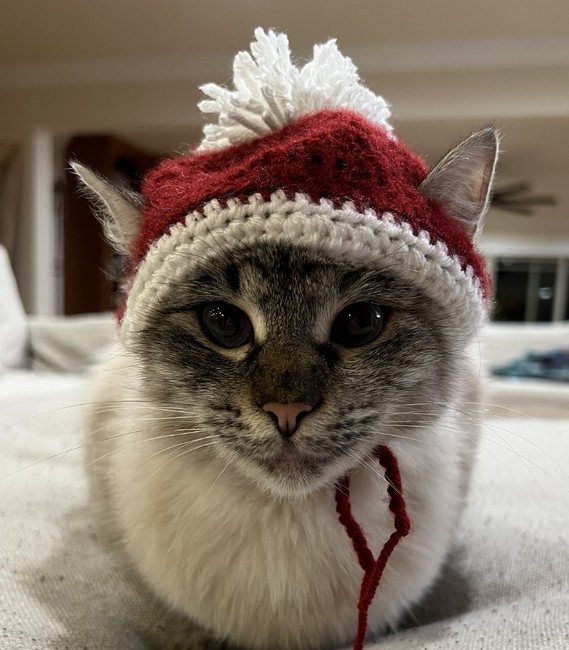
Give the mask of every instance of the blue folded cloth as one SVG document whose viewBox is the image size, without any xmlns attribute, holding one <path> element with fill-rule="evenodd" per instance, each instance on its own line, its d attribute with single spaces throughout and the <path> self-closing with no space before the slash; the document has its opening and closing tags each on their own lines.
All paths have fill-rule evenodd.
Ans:
<svg viewBox="0 0 569 650">
<path fill-rule="evenodd" d="M 502 366 L 492 368 L 492 374 L 496 376 L 516 378 L 522 377 L 544 379 L 556 381 L 569 382 L 569 349 L 554 349 L 554 350 L 543 352 L 532 352 L 528 353 L 522 357 Z"/>
</svg>

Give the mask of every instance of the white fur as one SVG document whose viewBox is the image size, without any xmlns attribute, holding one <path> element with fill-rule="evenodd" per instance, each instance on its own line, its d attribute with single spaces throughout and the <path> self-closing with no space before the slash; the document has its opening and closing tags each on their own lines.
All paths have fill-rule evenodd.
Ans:
<svg viewBox="0 0 569 650">
<path fill-rule="evenodd" d="M 301 499 L 278 499 L 247 479 L 237 468 L 218 459 L 209 446 L 173 459 L 173 452 L 163 452 L 165 441 L 156 439 L 161 433 L 160 415 L 141 403 L 136 365 L 124 352 L 105 369 L 100 379 L 99 405 L 104 407 L 91 423 L 97 445 L 92 437 L 90 445 L 93 497 L 114 536 L 118 537 L 139 573 L 165 601 L 215 633 L 249 648 L 293 649 L 326 648 L 352 641 L 356 631 L 357 603 L 362 572 L 345 531 L 335 514 L 334 489 L 331 484 Z M 436 576 L 450 544 L 464 492 L 476 427 L 463 408 L 454 411 L 452 403 L 436 426 L 414 430 L 412 440 L 378 436 L 378 443 L 387 443 L 399 460 L 405 497 L 413 530 L 395 551 L 390 560 L 370 611 L 370 630 L 378 631 L 396 622 L 404 610 L 421 597 Z M 352 473 L 352 501 L 354 514 L 361 523 L 376 554 L 393 531 L 393 520 L 387 506 L 386 485 L 379 468 L 359 468 Z M 465 393 L 459 390 L 455 399 L 461 404 Z"/>
</svg>

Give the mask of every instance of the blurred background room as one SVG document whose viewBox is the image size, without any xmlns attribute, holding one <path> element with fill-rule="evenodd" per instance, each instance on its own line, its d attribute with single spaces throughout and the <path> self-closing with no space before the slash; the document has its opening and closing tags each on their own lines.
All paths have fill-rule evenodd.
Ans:
<svg viewBox="0 0 569 650">
<path fill-rule="evenodd" d="M 490 323 L 476 344 L 483 353 L 478 375 L 494 374 L 476 411 L 482 417 L 482 437 L 468 506 L 447 571 L 406 630 L 382 639 L 381 648 L 416 650 L 462 648 L 499 649 L 569 648 L 569 524 L 569 47 L 569 0 L 107 0 L 0 0 L 0 539 L 0 650 L 60 648 L 165 648 L 154 635 L 170 633 L 152 602 L 120 577 L 116 564 L 94 537 L 87 507 L 84 407 L 93 400 L 92 367 L 113 353 L 117 327 L 113 316 L 123 259 L 113 253 L 68 167 L 74 158 L 117 182 L 137 189 L 146 170 L 161 158 L 188 151 L 200 140 L 204 119 L 197 107 L 202 83 L 231 83 L 231 63 L 237 51 L 248 50 L 256 26 L 288 33 L 292 53 L 300 59 L 312 57 L 312 45 L 336 37 L 341 52 L 354 60 L 365 85 L 391 103 L 395 133 L 431 165 L 474 130 L 494 122 L 503 133 L 494 197 L 480 245 L 490 261 L 496 292 Z"/>
<path fill-rule="evenodd" d="M 256 25 L 287 32 L 294 53 L 308 57 L 313 44 L 337 37 L 341 50 L 354 60 L 367 86 L 391 102 L 396 133 L 431 163 L 472 130 L 492 121 L 502 129 L 503 139 L 495 195 L 480 246 L 491 260 L 497 295 L 492 318 L 501 323 L 557 323 L 569 319 L 569 4 L 566 0 L 458 3 L 447 0 L 428 2 L 396 2 L 325 0 L 275 2 L 264 0 L 166 0 L 162 2 L 120 1 L 21 0 L 3 3 L 0 27 L 0 242 L 7 251 L 25 312 L 36 318 L 112 311 L 122 262 L 108 247 L 84 197 L 79 196 L 67 163 L 73 157 L 116 180 L 136 188 L 144 172 L 159 158 L 185 151 L 199 140 L 203 119 L 196 106 L 201 83 L 230 81 L 230 60 L 238 50 L 247 49 Z"/>
</svg>

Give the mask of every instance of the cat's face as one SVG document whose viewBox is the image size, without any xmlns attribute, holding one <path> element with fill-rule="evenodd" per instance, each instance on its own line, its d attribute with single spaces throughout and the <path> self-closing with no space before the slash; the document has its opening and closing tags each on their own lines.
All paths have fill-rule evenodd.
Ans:
<svg viewBox="0 0 569 650">
<path fill-rule="evenodd" d="M 460 375 L 469 338 L 476 332 L 485 311 L 479 272 L 460 257 L 470 248 L 463 242 L 451 257 L 446 244 L 390 214 L 357 213 L 354 204 L 337 210 L 330 200 L 316 204 L 308 195 L 298 194 L 293 202 L 283 191 L 273 193 L 269 202 L 260 194 L 252 194 L 247 202 L 211 200 L 189 215 L 144 212 L 155 199 L 116 188 L 91 170 L 75 163 L 73 167 L 99 208 L 107 237 L 126 256 L 150 246 L 126 287 L 130 295 L 122 325 L 123 341 L 135 354 L 140 368 L 143 396 L 166 413 L 160 432 L 177 422 L 173 436 L 188 436 L 180 461 L 188 454 L 214 455 L 271 493 L 283 496 L 300 496 L 331 482 L 363 461 L 391 436 L 415 437 L 419 423 L 422 427 L 446 412 L 454 390 L 463 383 Z M 464 235 L 475 237 L 487 211 L 498 151 L 498 134 L 493 127 L 479 130 L 447 154 L 416 190 L 445 209 L 442 232 L 453 223 Z M 176 196 L 186 177 L 165 178 L 163 190 Z M 167 451 L 173 448 L 167 433 L 161 437 Z"/>
<path fill-rule="evenodd" d="M 221 252 L 185 280 L 169 288 L 168 295 L 155 305 L 145 327 L 135 334 L 134 349 L 143 369 L 143 391 L 155 403 L 176 408 L 178 430 L 185 429 L 189 440 L 208 440 L 204 454 L 214 454 L 271 493 L 281 496 L 301 496 L 328 483 L 366 459 L 380 443 L 393 436 L 413 435 L 417 424 L 432 421 L 442 413 L 452 392 L 453 378 L 459 367 L 463 342 L 447 325 L 438 308 L 415 290 L 378 271 L 359 269 L 328 260 L 319 254 L 282 244 Z M 298 413 L 295 432 L 279 427 L 276 412 L 270 405 L 305 404 L 308 408 Z"/>
</svg>

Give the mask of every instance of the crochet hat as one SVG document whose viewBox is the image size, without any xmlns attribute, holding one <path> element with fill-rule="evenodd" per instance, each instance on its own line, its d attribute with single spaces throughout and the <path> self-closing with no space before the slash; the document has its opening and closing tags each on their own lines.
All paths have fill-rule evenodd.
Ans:
<svg viewBox="0 0 569 650">
<path fill-rule="evenodd" d="M 471 240 L 487 208 L 497 151 L 497 135 L 492 127 L 477 132 L 449 154 L 429 175 L 426 164 L 392 134 L 387 103 L 362 85 L 353 62 L 338 51 L 334 40 L 314 48 L 313 59 L 300 68 L 292 64 L 287 36 L 257 29 L 250 53 L 241 51 L 233 60 L 233 90 L 209 83 L 201 88 L 209 98 L 198 105 L 203 112 L 218 115 L 216 123 L 206 125 L 201 143 L 192 154 L 161 162 L 144 180 L 141 199 L 111 186 L 88 169 L 74 163 L 75 170 L 110 215 L 106 233 L 129 253 L 130 271 L 125 285 L 126 299 L 119 313 L 123 340 L 127 342 L 134 323 L 139 327 L 149 305 L 158 301 L 170 285 L 223 249 L 284 242 L 317 250 L 330 258 L 384 271 L 423 291 L 466 333 L 475 331 L 484 318 L 491 285 L 484 262 Z"/>
</svg>

